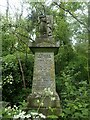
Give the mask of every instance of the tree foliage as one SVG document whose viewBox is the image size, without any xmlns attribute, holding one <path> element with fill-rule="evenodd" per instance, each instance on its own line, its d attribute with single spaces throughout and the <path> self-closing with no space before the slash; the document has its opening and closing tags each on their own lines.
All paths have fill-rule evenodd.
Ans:
<svg viewBox="0 0 90 120">
<path fill-rule="evenodd" d="M 88 75 L 89 61 L 88 61 L 90 56 L 89 55 L 87 47 L 90 46 L 88 41 L 87 30 L 88 30 L 87 23 L 87 15 L 82 8 L 87 8 L 87 3 L 71 2 L 66 3 L 60 2 L 61 3 L 53 2 L 53 3 L 49 5 L 42 3 L 30 3 L 28 2 L 29 7 L 28 14 L 26 18 L 21 14 L 16 13 L 16 15 L 14 19 L 12 19 L 9 15 L 7 10 L 6 12 L 6 16 L 1 14 L 2 20 L 2 74 L 2 100 L 8 102 L 13 106 L 14 104 L 19 105 L 25 98 L 25 101 L 28 95 L 31 91 L 32 84 L 33 68 L 34 56 L 30 50 L 29 47 L 29 43 L 35 40 L 34 36 L 38 36 L 39 33 L 38 28 L 38 16 L 42 14 L 49 14 L 53 15 L 54 20 L 53 29 L 53 35 L 56 41 L 60 41 L 60 47 L 58 53 L 55 57 L 55 62 L 56 84 L 56 88 L 61 100 L 62 112 L 59 119 L 63 120 L 67 119 L 67 120 L 71 119 L 84 120 L 88 120 L 89 118 L 89 106 L 90 108 L 88 97 L 89 99 L 89 89 L 89 79 Z"/>
</svg>

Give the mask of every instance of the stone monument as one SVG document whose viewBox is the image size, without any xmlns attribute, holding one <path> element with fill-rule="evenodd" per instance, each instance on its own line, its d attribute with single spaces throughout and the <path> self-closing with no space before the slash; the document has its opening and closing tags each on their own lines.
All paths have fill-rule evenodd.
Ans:
<svg viewBox="0 0 90 120">
<path fill-rule="evenodd" d="M 40 34 L 38 38 L 36 38 L 35 42 L 34 42 L 29 46 L 31 50 L 35 55 L 34 68 L 33 77 L 32 92 L 28 97 L 28 109 L 30 109 L 32 108 L 38 111 L 39 112 L 41 112 L 47 116 L 48 115 L 54 114 L 55 115 L 60 115 L 60 100 L 58 94 L 56 93 L 55 76 L 55 71 L 54 58 L 54 54 L 57 54 L 59 48 L 59 44 L 57 44 L 52 35 L 53 21 L 53 16 L 49 15 L 41 15 L 39 18 L 39 28 Z"/>
</svg>

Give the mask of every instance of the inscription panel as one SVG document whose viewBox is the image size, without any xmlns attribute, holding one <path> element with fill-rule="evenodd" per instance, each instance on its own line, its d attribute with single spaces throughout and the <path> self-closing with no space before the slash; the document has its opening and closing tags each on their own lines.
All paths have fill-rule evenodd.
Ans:
<svg viewBox="0 0 90 120">
<path fill-rule="evenodd" d="M 50 52 L 52 53 L 46 53 L 42 52 L 44 53 L 35 53 L 35 57 L 34 70 L 33 81 L 32 92 L 40 92 L 44 90 L 44 88 L 48 88 L 48 87 L 52 89 L 53 91 L 55 88 L 55 78 L 54 63 L 54 53 Z"/>
</svg>

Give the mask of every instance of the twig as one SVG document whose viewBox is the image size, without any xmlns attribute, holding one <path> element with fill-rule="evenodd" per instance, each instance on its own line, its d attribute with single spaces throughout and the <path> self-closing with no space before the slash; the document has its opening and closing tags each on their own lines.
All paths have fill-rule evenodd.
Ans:
<svg viewBox="0 0 90 120">
<path fill-rule="evenodd" d="M 61 4 L 56 3 L 58 2 L 53 2 L 53 3 L 63 10 L 67 12 L 75 19 L 81 24 L 84 25 L 87 30 L 90 31 L 88 27 L 85 23 L 81 21 L 69 11 L 69 10 L 62 7 Z"/>
</svg>

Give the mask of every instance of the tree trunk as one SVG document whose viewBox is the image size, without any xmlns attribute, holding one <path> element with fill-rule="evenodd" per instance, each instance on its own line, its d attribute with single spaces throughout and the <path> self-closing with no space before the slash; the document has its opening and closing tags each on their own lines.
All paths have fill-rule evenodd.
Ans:
<svg viewBox="0 0 90 120">
<path fill-rule="evenodd" d="M 23 14 L 23 3 L 21 3 L 21 13 L 20 14 L 19 19 L 20 21 Z"/>
<path fill-rule="evenodd" d="M 7 0 L 7 4 L 6 13 L 6 17 L 8 21 L 9 11 L 9 0 Z"/>
<path fill-rule="evenodd" d="M 26 88 L 25 77 L 24 76 L 24 72 L 22 66 L 21 61 L 19 56 L 17 56 L 17 57 L 19 64 L 22 76 L 22 79 L 24 88 Z"/>
<path fill-rule="evenodd" d="M 88 63 L 87 61 L 88 65 L 88 103 L 90 103 L 90 1 L 88 3 Z M 88 116 L 89 120 L 90 120 L 90 104 L 88 106 Z"/>
<path fill-rule="evenodd" d="M 88 82 L 90 85 L 90 2 L 88 2 Z"/>
</svg>

